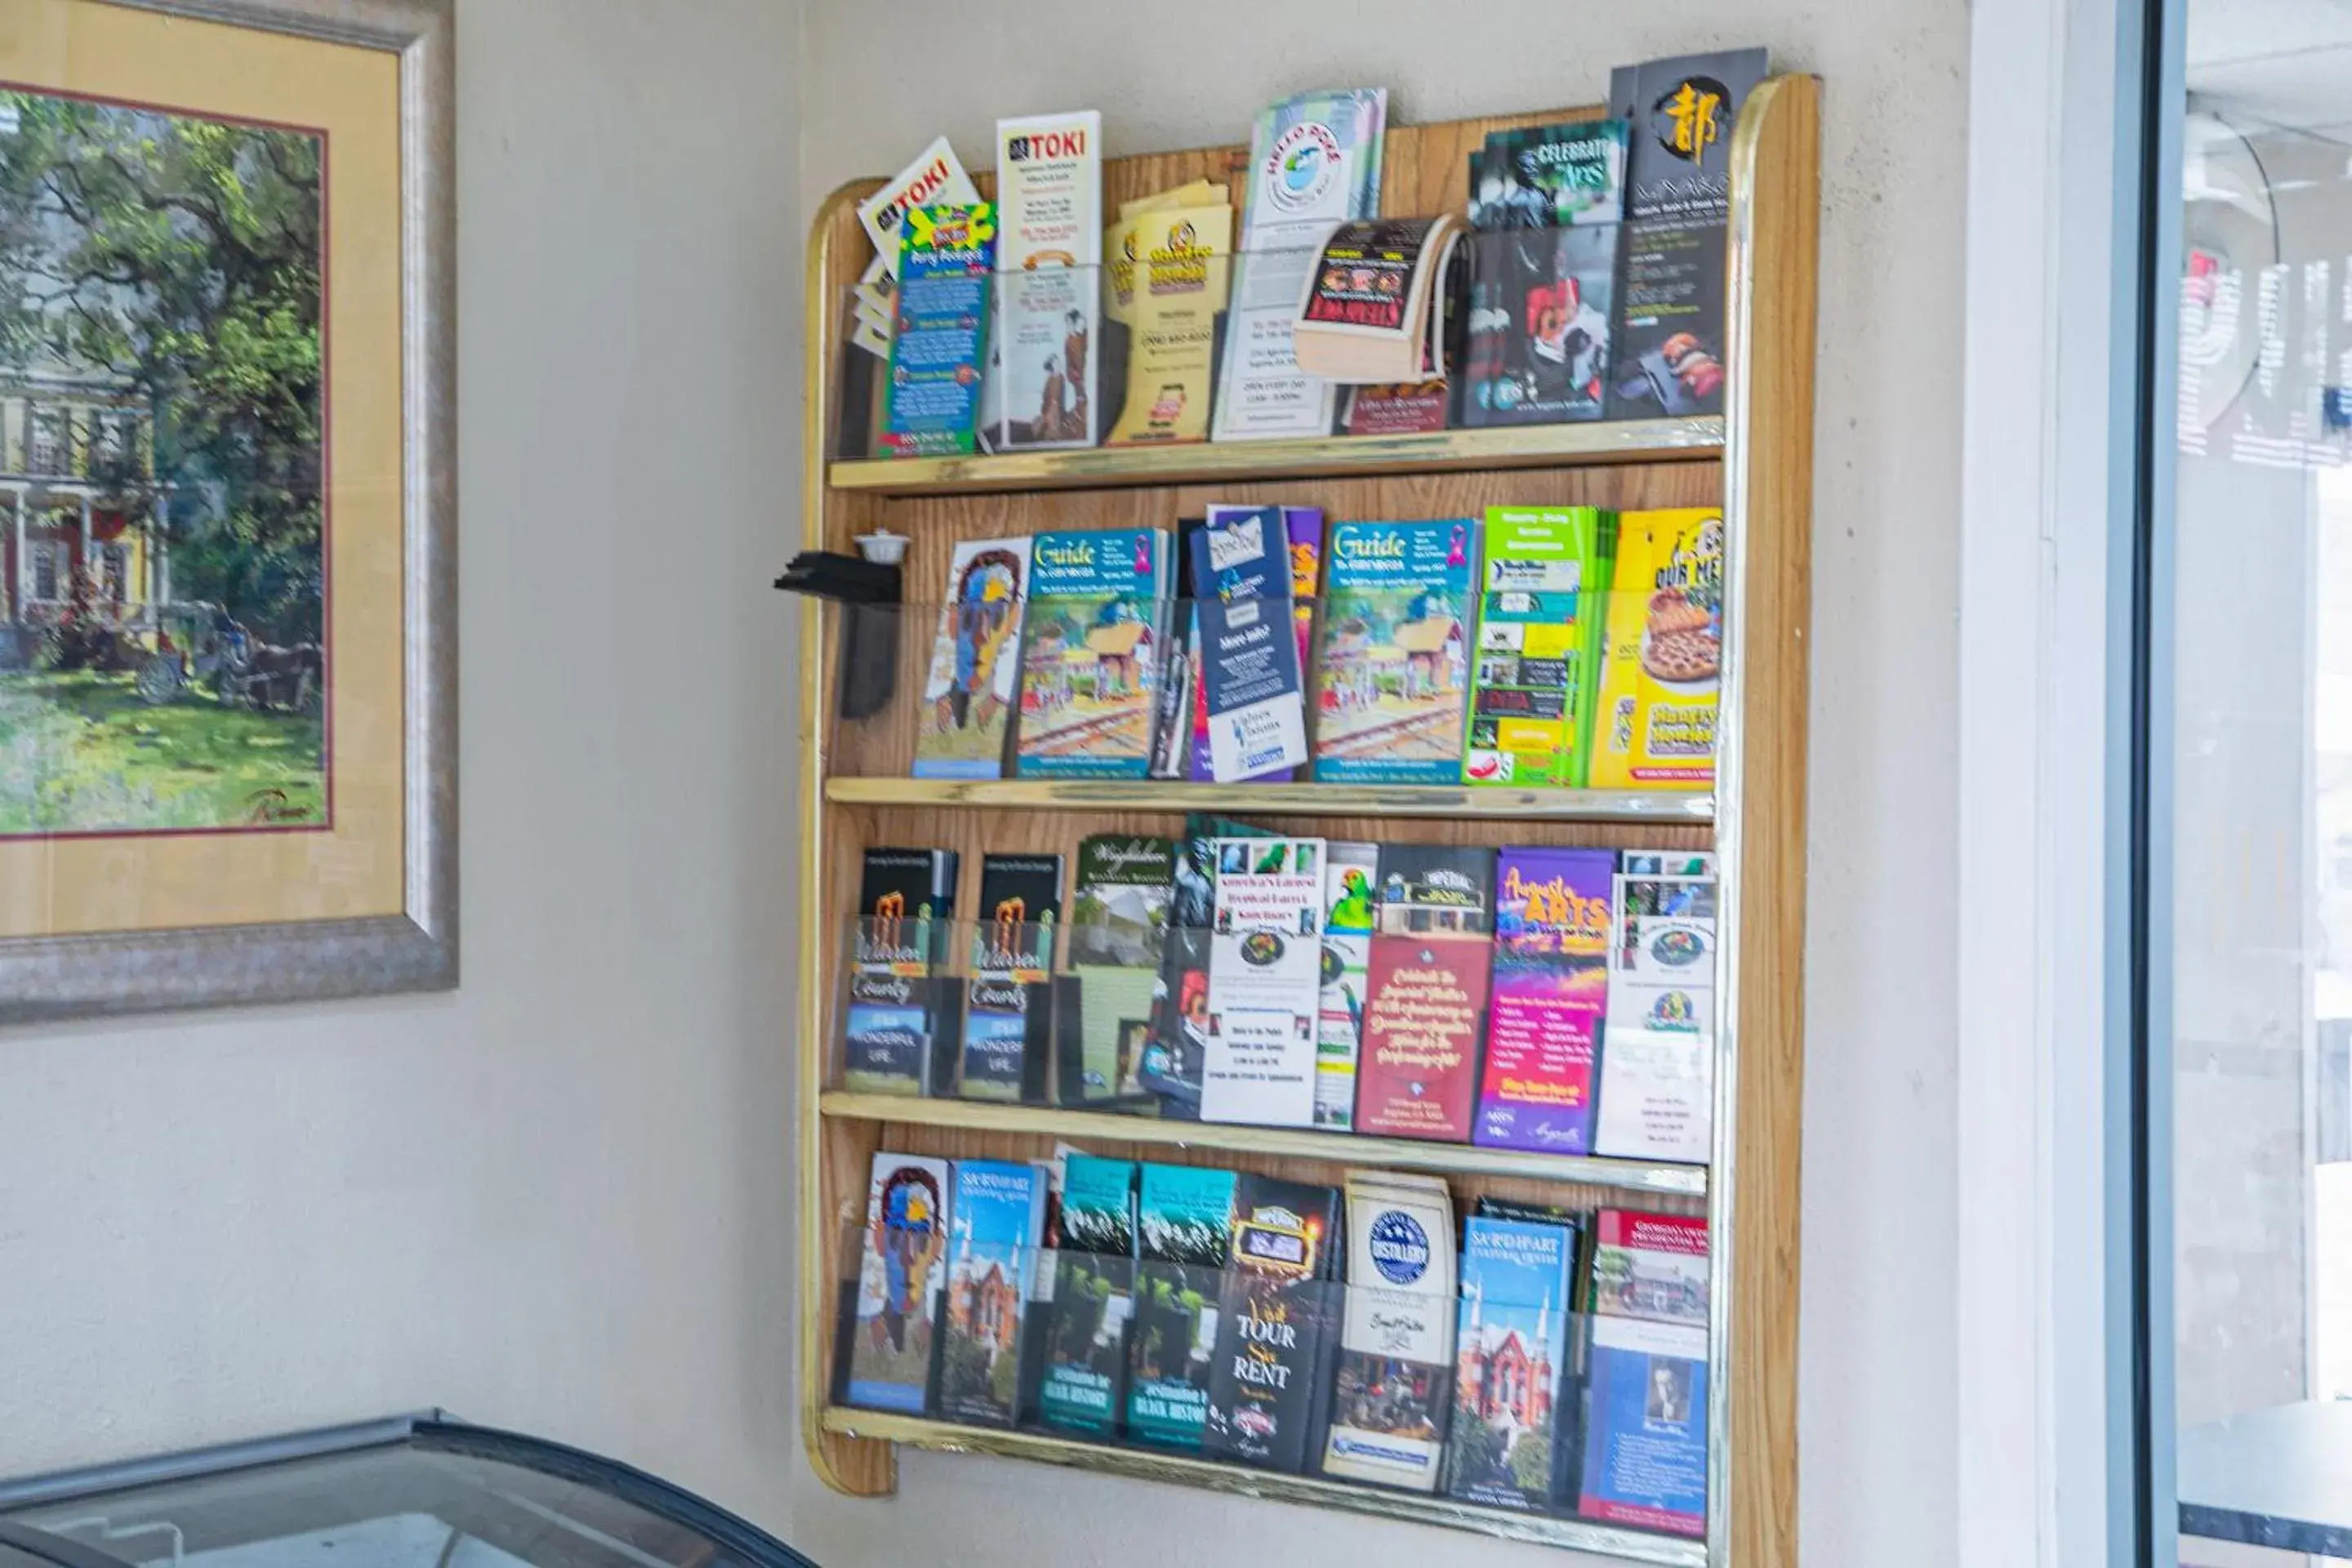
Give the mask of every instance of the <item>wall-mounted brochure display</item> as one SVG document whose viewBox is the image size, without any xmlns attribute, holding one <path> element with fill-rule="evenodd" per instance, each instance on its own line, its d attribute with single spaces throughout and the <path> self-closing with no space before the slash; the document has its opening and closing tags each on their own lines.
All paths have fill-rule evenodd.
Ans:
<svg viewBox="0 0 2352 1568">
<path fill-rule="evenodd" d="M 904 1447 L 995 1455 L 1486 1534 L 1665 1568 L 1793 1568 L 1809 571 L 1819 90 L 1748 49 L 1618 69 L 1601 106 L 1404 125 L 1377 88 L 1307 92 L 1268 106 L 1239 145 L 1107 159 L 1113 110 L 1005 118 L 989 148 L 934 142 L 894 178 L 845 186 L 818 216 L 811 252 L 803 550 L 777 585 L 810 595 L 794 663 L 803 762 L 794 960 L 807 984 L 788 1035 L 799 1066 L 802 1424 L 813 1471 L 846 1495 L 891 1493 Z"/>
</svg>

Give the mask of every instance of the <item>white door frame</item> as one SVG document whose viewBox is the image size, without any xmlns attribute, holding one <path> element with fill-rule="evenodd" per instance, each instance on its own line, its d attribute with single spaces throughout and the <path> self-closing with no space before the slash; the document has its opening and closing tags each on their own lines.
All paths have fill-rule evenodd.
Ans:
<svg viewBox="0 0 2352 1568">
<path fill-rule="evenodd" d="M 2130 949 L 2130 675 L 2140 374 L 2139 300 L 2147 11 L 2141 0 L 1974 0 L 1971 31 L 1960 608 L 1958 1152 L 1958 1562 L 2055 1568 L 2130 1568 L 2144 1507 L 2158 1517 L 2152 1561 L 2171 1563 L 2169 1448 L 2151 1456 L 2161 1500 L 2143 1501 L 2136 1471 L 2134 1137 Z M 2168 1195 L 2151 1190 L 2147 1256 L 2169 1258 Z M 2161 1356 L 2148 1406 L 2169 1410 L 2168 1360 Z M 2151 1321 L 2169 1344 L 2159 1289 Z M 2168 1150 L 2168 1122 L 2144 1134 Z"/>
</svg>

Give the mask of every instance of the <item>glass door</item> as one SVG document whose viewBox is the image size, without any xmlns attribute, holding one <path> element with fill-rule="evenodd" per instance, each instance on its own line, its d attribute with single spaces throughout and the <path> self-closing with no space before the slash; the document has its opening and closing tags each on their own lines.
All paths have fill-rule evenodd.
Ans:
<svg viewBox="0 0 2352 1568">
<path fill-rule="evenodd" d="M 2158 84 L 2155 168 L 2179 205 L 2151 227 L 2156 384 L 2143 444 L 2139 879 L 2147 1223 L 2148 1451 L 2173 1462 L 2149 1478 L 2150 1508 L 2178 1507 L 2180 1563 L 2209 1565 L 2352 1562 L 2352 0 L 2173 0 L 2155 20 L 2173 68 Z"/>
</svg>

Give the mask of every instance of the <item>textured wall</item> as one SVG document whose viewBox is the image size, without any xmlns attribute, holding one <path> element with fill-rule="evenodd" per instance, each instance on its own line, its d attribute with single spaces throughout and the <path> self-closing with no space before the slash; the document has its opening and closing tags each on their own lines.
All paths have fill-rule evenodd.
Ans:
<svg viewBox="0 0 2352 1568">
<path fill-rule="evenodd" d="M 1109 155 L 1242 140 L 1258 107 L 1303 88 L 1384 83 L 1401 121 L 1598 101 L 1614 62 L 1757 41 L 1827 81 L 1817 495 L 1802 1387 L 1803 1555 L 1816 1568 L 1949 1563 L 1954 1517 L 1954 1033 L 1953 784 L 1965 5 L 1958 0 L 1696 0 L 1654 7 L 1518 0 L 1447 6 L 1385 0 L 1287 8 L 1213 0 L 1171 8 L 1036 0 L 1012 10 L 905 0 L 881 26 L 870 7 L 811 5 L 803 58 L 804 205 L 852 175 L 891 172 L 942 129 L 969 163 L 986 163 L 996 115 L 1099 106 Z M 913 1455 L 900 1501 L 881 1506 L 835 1500 L 803 1474 L 794 1518 L 801 1541 L 829 1563 L 928 1561 L 949 1538 L 971 1565 L 1031 1563 L 1049 1529 L 1055 1563 L 1175 1565 L 1224 1544 L 1318 1561 L 1548 1563 L 1556 1554 L 1003 1463 Z M 949 1535 L 942 1522 L 969 1511 L 989 1524 Z"/>
<path fill-rule="evenodd" d="M 787 627 L 769 589 L 790 504 L 795 205 L 793 12 L 765 0 L 464 0 L 459 11 L 465 989 L 450 996 L 17 1035 L 0 1040 L 0 1473 L 436 1404 L 634 1458 L 781 1525 L 783 1474 L 795 1457 L 779 1324 L 788 1281 L 781 1015 L 785 748 L 776 695 Z"/>
</svg>

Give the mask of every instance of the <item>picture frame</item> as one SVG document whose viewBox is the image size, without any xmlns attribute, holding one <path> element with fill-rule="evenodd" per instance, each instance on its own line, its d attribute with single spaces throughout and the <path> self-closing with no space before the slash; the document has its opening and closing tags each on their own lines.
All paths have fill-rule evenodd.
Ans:
<svg viewBox="0 0 2352 1568">
<path fill-rule="evenodd" d="M 307 165 L 316 193 L 317 480 L 303 502 L 301 462 L 285 483 L 313 517 L 270 606 L 238 583 L 258 575 L 206 533 L 203 512 L 234 510 L 240 483 L 166 418 L 131 437 L 137 416 L 62 416 L 76 461 L 131 447 L 134 466 L 97 510 L 84 484 L 76 540 L 70 483 L 20 485 L 0 605 L 16 617 L 17 708 L 68 738 L 41 751 L 20 735 L 18 834 L 8 837 L 8 643 L 0 640 L 0 1024 L 451 988 L 458 983 L 454 0 L 34 0 L 11 61 L 11 25 L 0 27 L 0 89 L 71 101 L 97 136 L 110 115 L 153 140 L 158 123 L 201 123 L 205 138 L 276 137 L 261 153 Z M 192 726 L 214 739 L 235 722 L 248 748 L 297 782 L 233 795 L 263 773 L 235 778 L 216 804 L 173 773 L 122 808 L 57 786 L 64 746 L 115 725 L 142 749 L 132 767 L 152 769 Z M 0 363 L 0 469 L 46 435 L 37 403 L 9 413 L 6 363 Z M 17 79 L 25 60 L 133 84 L 182 73 L 165 91 Z M 172 578 L 172 549 L 233 590 L 198 602 Z M 335 98 L 312 82 L 304 50 L 373 89 Z M 287 116 L 249 103 L 302 89 L 331 110 Z M 190 75 L 244 52 L 276 62 L 268 70 Z M 52 334 L 66 344 L 121 341 L 70 323 Z M 205 224 L 165 216 L 164 222 L 198 245 Z M 26 498 L 58 510 L 27 531 Z M 98 627 L 98 655 L 73 644 L 74 628 Z M 11 100 L 0 130 L 14 135 L 23 116 Z M 302 574 L 304 541 L 317 562 L 314 590 Z M 134 707 L 153 699 L 177 729 Z M 168 444 L 183 466 L 166 472 L 157 453 Z M 45 708 L 82 702 L 69 723 Z M 165 520 L 165 501 L 198 521 Z"/>
</svg>

